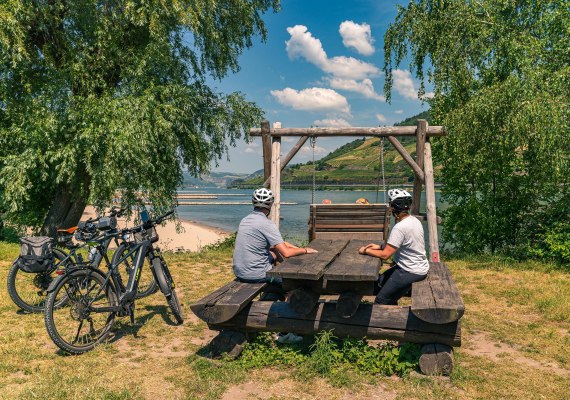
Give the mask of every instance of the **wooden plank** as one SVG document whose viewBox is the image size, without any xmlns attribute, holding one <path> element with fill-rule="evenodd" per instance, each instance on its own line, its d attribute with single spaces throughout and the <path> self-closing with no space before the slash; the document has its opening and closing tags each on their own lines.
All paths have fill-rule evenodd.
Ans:
<svg viewBox="0 0 570 400">
<path fill-rule="evenodd" d="M 359 254 L 358 251 L 360 247 L 367 245 L 370 241 L 362 240 L 352 239 L 338 258 L 334 260 L 330 266 L 325 272 L 323 276 L 325 280 L 348 281 L 377 281 L 379 276 L 379 272 L 381 260 L 377 258 Z"/>
<path fill-rule="evenodd" d="M 265 283 L 244 283 L 234 280 L 206 296 L 191 306 L 191 310 L 200 318 L 209 323 L 219 323 L 224 322 L 232 318 L 250 302 L 267 284 Z"/>
<path fill-rule="evenodd" d="M 436 262 L 440 262 L 439 253 L 436 208 L 435 197 L 434 180 L 432 158 L 431 145 L 428 139 L 425 144 L 425 156 L 424 165 L 426 180 L 426 210 L 428 222 L 429 247 L 430 249 L 430 261 Z"/>
<path fill-rule="evenodd" d="M 319 226 L 337 225 L 358 226 L 365 226 L 370 225 L 384 227 L 384 223 L 377 223 L 368 219 L 319 219 L 316 225 Z M 345 215 L 341 217 L 346 218 Z"/>
<path fill-rule="evenodd" d="M 338 256 L 347 244 L 348 240 L 337 241 L 317 239 L 309 243 L 309 247 L 316 248 L 319 252 L 314 254 L 308 254 L 286 259 L 284 263 L 267 272 L 267 275 L 277 277 L 316 280 L 320 279 L 328 265 Z"/>
<path fill-rule="evenodd" d="M 379 231 L 379 232 L 383 231 L 384 225 L 382 224 L 356 224 L 352 225 L 346 224 L 337 224 L 329 223 L 325 224 L 317 223 L 314 228 L 318 231 L 357 231 L 370 232 Z"/>
<path fill-rule="evenodd" d="M 280 172 L 281 174 L 280 165 L 280 159 L 281 137 L 274 137 L 272 142 L 272 146 L 271 171 L 271 189 L 274 195 L 275 199 L 273 205 L 271 209 L 270 218 L 279 230 L 280 216 L 280 208 L 281 204 L 280 197 Z"/>
<path fill-rule="evenodd" d="M 427 130 L 428 132 L 428 125 L 426 120 L 421 119 L 417 121 L 416 153 L 416 163 L 419 167 L 423 169 L 424 161 L 424 152 Z M 419 214 L 420 208 L 421 197 L 422 189 L 422 181 L 418 175 L 414 173 L 415 177 L 414 180 L 412 205 L 410 214 Z"/>
<path fill-rule="evenodd" d="M 401 136 L 416 136 L 416 127 L 412 126 L 396 126 L 392 127 L 359 127 L 337 128 L 333 127 L 319 128 L 270 128 L 270 136 L 304 136 L 325 137 L 348 136 L 354 136 L 361 137 L 365 136 L 376 137 Z M 430 126 L 427 130 L 427 136 L 445 136 L 446 134 L 444 126 Z M 249 130 L 251 136 L 260 136 L 262 131 L 258 128 L 253 128 Z"/>
<path fill-rule="evenodd" d="M 419 177 L 422 182 L 424 181 L 424 173 L 422 169 L 414 160 L 404 147 L 400 143 L 395 137 L 389 136 L 388 135 L 388 139 L 393 146 L 412 169 L 416 175 Z"/>
<path fill-rule="evenodd" d="M 319 303 L 312 312 L 304 316 L 296 313 L 287 302 L 253 301 L 231 320 L 221 324 L 210 324 L 211 329 L 220 329 L 229 328 L 241 331 L 285 331 L 300 334 L 314 334 L 324 330 L 333 330 L 334 335 L 338 337 L 366 337 L 370 339 L 383 339 L 417 343 L 439 343 L 455 346 L 461 346 L 461 330 L 459 321 L 446 324 L 433 324 L 423 321 L 410 312 L 410 306 L 386 306 L 375 304 L 360 304 L 355 314 L 349 320 L 337 315 L 335 302 Z"/>
<path fill-rule="evenodd" d="M 264 173 L 264 181 L 269 180 L 271 175 L 271 146 L 270 125 L 269 121 L 263 121 L 261 125 L 261 132 L 263 151 Z M 263 186 L 268 187 L 267 184 Z"/>
<path fill-rule="evenodd" d="M 430 269 L 427 277 L 423 281 L 417 282 L 412 285 L 412 303 L 411 310 L 414 315 L 425 321 L 436 324 L 443 324 L 458 320 L 463 316 L 465 309 L 464 304 L 458 289 L 453 280 L 450 272 L 446 265 L 440 262 L 430 262 Z"/>
<path fill-rule="evenodd" d="M 383 232 L 319 232 L 314 234 L 316 236 L 315 239 L 332 240 L 339 240 L 362 239 L 370 241 L 379 242 L 384 240 Z"/>
<path fill-rule="evenodd" d="M 378 204 L 366 204 L 344 203 L 339 203 L 337 204 L 314 204 L 318 210 L 351 210 L 384 210 L 389 207 L 384 203 Z"/>
</svg>

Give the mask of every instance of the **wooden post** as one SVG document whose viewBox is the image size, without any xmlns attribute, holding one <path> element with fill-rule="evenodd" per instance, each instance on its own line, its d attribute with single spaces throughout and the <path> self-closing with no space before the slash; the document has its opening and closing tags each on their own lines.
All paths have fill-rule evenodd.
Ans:
<svg viewBox="0 0 570 400">
<path fill-rule="evenodd" d="M 356 312 L 361 302 L 363 295 L 352 292 L 342 292 L 339 296 L 336 306 L 336 310 L 339 316 L 346 318 L 351 318 Z"/>
<path fill-rule="evenodd" d="M 431 145 L 428 139 L 425 143 L 424 153 L 425 152 L 424 168 L 426 191 L 426 210 L 428 222 L 429 247 L 430 249 L 430 261 L 435 262 L 440 262 L 439 253 L 436 210 L 435 199 L 435 194 L 434 179 L 432 158 Z"/>
<path fill-rule="evenodd" d="M 275 200 L 271 210 L 271 219 L 279 229 L 280 215 L 280 180 L 281 170 L 280 166 L 281 162 L 280 156 L 281 142 L 281 137 L 273 137 L 271 152 L 271 174 L 270 181 L 271 185 L 270 187 L 274 194 Z"/>
<path fill-rule="evenodd" d="M 320 296 L 316 293 L 308 289 L 302 288 L 298 288 L 290 291 L 288 298 L 288 302 L 296 313 L 302 315 L 306 315 L 310 313 L 315 307 L 318 301 Z"/>
<path fill-rule="evenodd" d="M 269 179 L 271 175 L 271 161 L 272 157 L 271 152 L 271 147 L 270 125 L 269 121 L 263 121 L 261 125 L 261 130 L 263 153 L 264 177 L 265 187 L 268 187 Z"/>
<path fill-rule="evenodd" d="M 418 168 L 423 168 L 424 160 L 424 151 L 427 132 L 428 128 L 426 120 L 421 119 L 417 121 L 416 138 L 416 164 L 420 167 Z M 411 214 L 417 215 L 420 211 L 420 207 L 422 188 L 422 181 L 418 174 L 414 174 L 413 199 L 412 201 Z"/>
<path fill-rule="evenodd" d="M 452 347 L 442 344 L 437 343 L 435 344 L 427 344 L 421 347 L 421 355 L 419 361 L 420 370 L 426 375 L 444 375 L 449 376 L 452 372 L 454 363 Z"/>
<path fill-rule="evenodd" d="M 413 170 L 417 178 L 418 176 L 423 183 L 424 180 L 424 173 L 421 167 L 418 165 L 416 163 L 411 156 L 396 138 L 388 135 L 388 139 L 393 146 L 399 153 L 402 157 Z"/>
<path fill-rule="evenodd" d="M 296 144 L 289 152 L 284 158 L 281 164 L 281 171 L 283 171 L 290 161 L 297 153 L 308 139 L 308 135 L 300 138 Z M 270 177 L 266 177 L 264 183 L 264 187 L 268 187 L 270 183 Z"/>
</svg>

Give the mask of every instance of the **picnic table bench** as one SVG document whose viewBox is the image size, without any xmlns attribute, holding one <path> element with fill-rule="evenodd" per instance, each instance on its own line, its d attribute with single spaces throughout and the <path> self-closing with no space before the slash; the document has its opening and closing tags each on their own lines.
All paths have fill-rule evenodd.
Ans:
<svg viewBox="0 0 570 400">
<path fill-rule="evenodd" d="M 289 292 L 287 302 L 255 301 L 254 298 L 266 288 L 266 284 L 249 284 L 233 281 L 210 294 L 191 306 L 192 311 L 207 323 L 210 329 L 222 331 L 213 342 L 233 353 L 245 343 L 247 332 L 282 331 L 303 334 L 314 334 L 324 330 L 333 330 L 337 337 L 365 337 L 369 339 L 385 339 L 423 344 L 420 365 L 423 373 L 430 374 L 450 373 L 453 366 L 452 347 L 461 346 L 460 319 L 464 312 L 464 305 L 458 290 L 445 263 L 430 263 L 430 271 L 425 279 L 412 285 L 411 306 L 387 306 L 361 301 L 363 296 L 374 296 L 381 264 L 379 259 L 358 254 L 358 248 L 370 241 L 358 239 L 342 240 L 316 239 L 309 243 L 318 253 L 289 258 L 282 264 L 267 272 L 269 276 L 281 278 L 285 289 Z M 337 302 L 319 301 L 320 295 L 338 295 Z"/>
</svg>

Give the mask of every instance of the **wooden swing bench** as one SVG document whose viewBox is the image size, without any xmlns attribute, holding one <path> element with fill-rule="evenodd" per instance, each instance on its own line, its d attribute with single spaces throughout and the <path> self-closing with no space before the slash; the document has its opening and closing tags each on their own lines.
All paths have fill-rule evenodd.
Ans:
<svg viewBox="0 0 570 400">
<path fill-rule="evenodd" d="M 384 204 L 311 204 L 310 208 L 309 225 L 309 242 L 316 238 L 331 239 L 342 239 L 356 237 L 361 239 L 379 242 L 383 241 L 388 234 L 390 223 L 388 206 Z"/>
</svg>

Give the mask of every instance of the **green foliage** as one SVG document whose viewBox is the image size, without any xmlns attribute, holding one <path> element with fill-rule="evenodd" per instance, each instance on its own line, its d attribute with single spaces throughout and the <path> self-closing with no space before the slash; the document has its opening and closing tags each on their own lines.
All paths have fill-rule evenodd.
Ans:
<svg viewBox="0 0 570 400">
<path fill-rule="evenodd" d="M 382 375 L 387 376 L 396 374 L 402 376 L 417 368 L 420 354 L 419 346 L 412 344 L 406 344 L 399 346 L 392 343 L 380 344 L 376 347 L 370 346 L 366 340 L 349 338 L 340 340 L 333 335 L 332 331 L 324 331 L 316 335 L 313 343 L 308 346 L 303 344 L 277 344 L 270 333 L 259 334 L 255 339 L 247 343 L 239 359 L 235 362 L 244 368 L 259 368 L 271 366 L 285 366 L 297 368 L 297 376 L 303 380 L 318 376 L 325 377 L 336 386 L 348 386 L 354 381 L 356 376 L 364 374 L 366 376 Z"/>
<path fill-rule="evenodd" d="M 268 367 L 275 366 L 298 366 L 304 361 L 306 357 L 302 352 L 300 347 L 296 345 L 287 345 L 276 343 L 270 333 L 260 333 L 254 340 L 250 341 L 246 344 L 240 357 L 236 362 L 241 366 L 247 369 Z"/>
<path fill-rule="evenodd" d="M 235 246 L 235 242 L 237 235 L 237 233 L 232 233 L 232 234 L 228 236 L 222 240 L 216 243 L 210 245 L 204 246 L 202 250 L 207 252 L 212 251 L 225 251 L 229 250 L 233 251 L 233 250 Z"/>
<path fill-rule="evenodd" d="M 542 235 L 543 240 L 536 246 L 531 247 L 529 251 L 531 255 L 541 258 L 549 258 L 555 260 L 564 265 L 570 268 L 570 221 L 560 221 L 556 223 Z"/>
<path fill-rule="evenodd" d="M 567 139 L 569 135 L 570 91 L 570 2 L 555 0 L 537 2 L 523 1 L 519 2 L 486 0 L 476 2 L 423 0 L 410 2 L 406 8 L 401 8 L 395 21 L 385 35 L 386 95 L 390 97 L 393 70 L 410 54 L 412 61 L 410 67 L 422 82 L 419 96 L 423 94 L 425 80 L 434 84 L 435 96 L 430 102 L 434 122 L 445 126 L 449 135 L 434 143 L 434 158 L 445 167 L 442 172 L 443 197 L 450 205 L 445 216 L 444 234 L 446 241 L 454 243 L 457 250 L 465 252 L 500 252 L 520 257 L 530 253 L 524 249 L 543 248 L 542 243 L 558 222 L 570 220 L 570 145 Z M 559 245 L 564 238 L 556 234 L 549 237 Z"/>
<path fill-rule="evenodd" d="M 209 169 L 211 161 L 220 158 L 246 130 L 260 122 L 263 112 L 240 93 L 222 94 L 206 85 L 208 77 L 219 79 L 239 69 L 238 59 L 243 50 L 252 46 L 252 37 L 258 35 L 265 41 L 266 29 L 260 15 L 270 10 L 279 8 L 279 0 L 198 1 L 174 0 L 167 4 L 126 0 L 104 3 L 94 0 L 35 2 L 8 0 L 0 4 L 0 180 L 1 206 L 12 223 L 40 226 L 49 210 L 54 219 L 67 215 L 64 206 L 68 201 L 84 204 L 88 201 L 99 206 L 108 204 L 120 188 L 123 205 L 133 205 L 147 198 L 158 209 L 168 208 L 173 202 L 176 189 L 181 182 L 183 169 L 197 176 Z M 56 196 L 66 200 L 54 205 Z"/>
<path fill-rule="evenodd" d="M 432 120 L 431 115 L 429 109 L 411 117 L 409 117 L 405 119 L 404 120 L 394 124 L 394 126 L 417 126 L 417 122 L 419 119 L 423 119 L 427 120 L 428 124 L 432 124 Z"/>
</svg>

